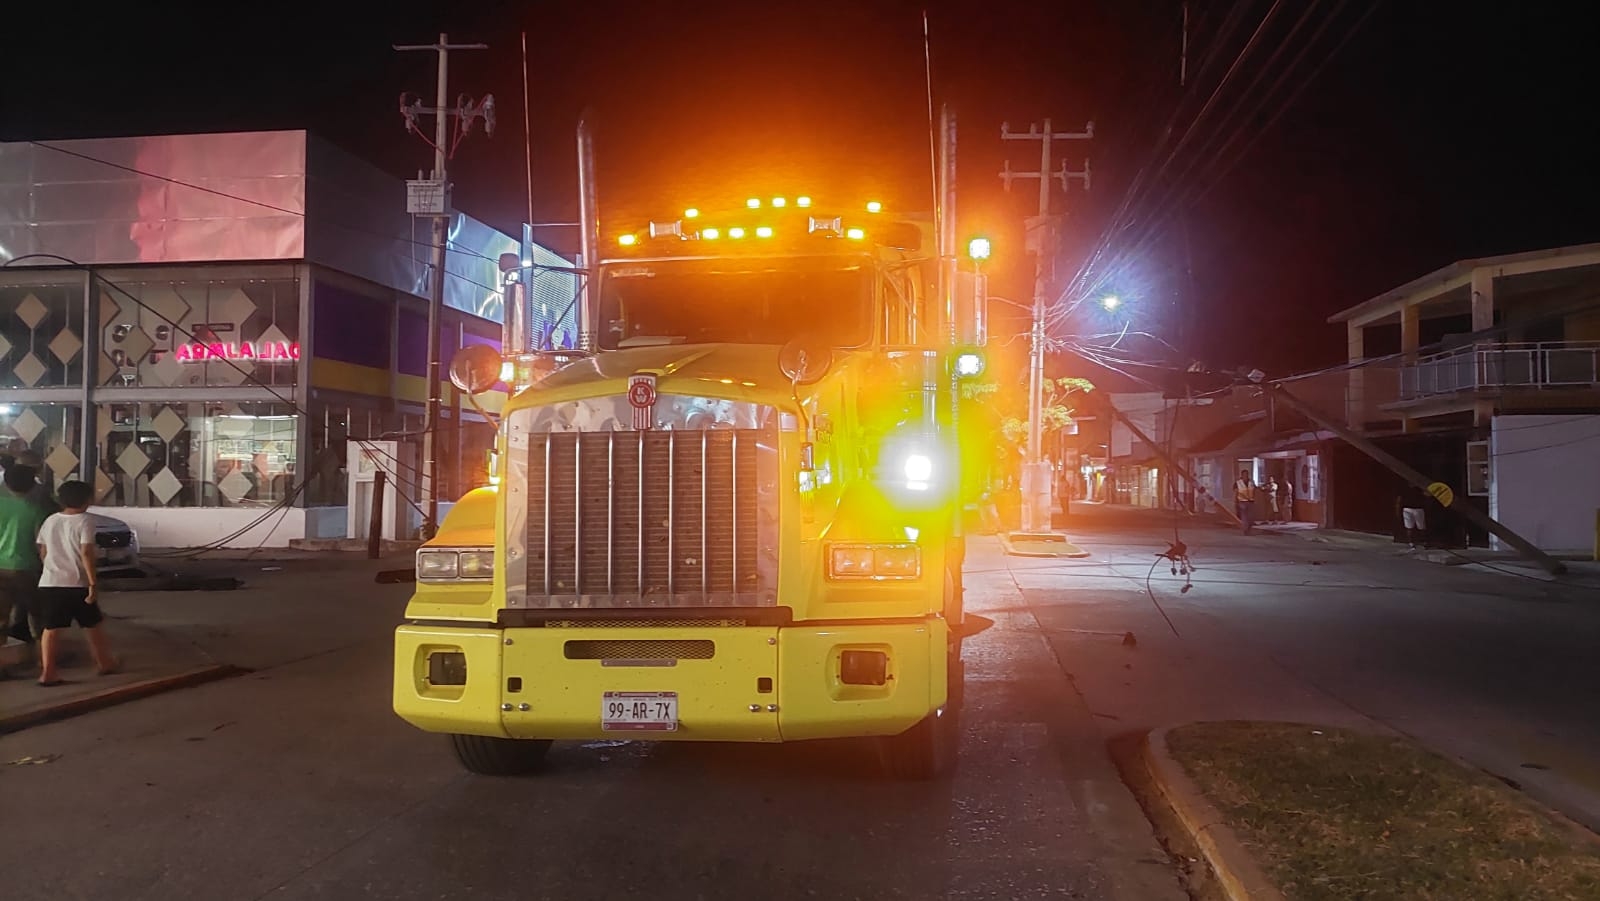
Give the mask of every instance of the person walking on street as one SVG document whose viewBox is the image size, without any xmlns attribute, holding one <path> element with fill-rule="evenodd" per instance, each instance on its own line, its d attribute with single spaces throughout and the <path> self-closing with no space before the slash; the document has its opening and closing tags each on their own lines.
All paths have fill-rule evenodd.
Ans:
<svg viewBox="0 0 1600 901">
<path fill-rule="evenodd" d="M 80 481 L 67 481 L 60 486 L 59 499 L 63 510 L 48 517 L 41 526 L 38 537 L 39 552 L 43 563 L 38 593 L 38 603 L 44 628 L 41 644 L 41 669 L 39 680 L 41 686 L 60 685 L 62 681 L 57 674 L 58 644 L 61 632 L 75 622 L 87 632 L 92 655 L 100 675 L 116 673 L 118 667 L 102 625 L 104 617 L 98 602 L 95 533 L 94 521 L 87 510 L 92 498 L 92 486 Z"/>
<path fill-rule="evenodd" d="M 1248 470 L 1241 470 L 1239 476 L 1234 485 L 1234 498 L 1237 517 L 1240 521 L 1244 534 L 1250 533 L 1254 519 L 1254 510 L 1256 487 Z"/>
<path fill-rule="evenodd" d="M 37 621 L 35 598 L 42 563 L 37 548 L 37 537 L 42 524 L 52 511 L 30 497 L 38 481 L 32 468 L 14 462 L 5 472 L 0 490 L 0 628 L 5 629 L 0 641 L 7 635 L 32 646 L 38 637 L 32 624 Z"/>
</svg>

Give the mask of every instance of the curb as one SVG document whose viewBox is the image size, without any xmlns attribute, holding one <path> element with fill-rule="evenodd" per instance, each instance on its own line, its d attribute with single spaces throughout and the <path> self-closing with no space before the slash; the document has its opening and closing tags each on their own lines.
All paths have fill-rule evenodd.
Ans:
<svg viewBox="0 0 1600 901">
<path fill-rule="evenodd" d="M 1166 740 L 1168 729 L 1163 728 L 1149 732 L 1143 746 L 1146 767 L 1157 789 L 1174 811 L 1185 829 L 1201 851 L 1225 895 L 1231 901 L 1284 901 L 1284 896 L 1271 883 L 1237 837 L 1169 753 Z"/>
<path fill-rule="evenodd" d="M 0 735 L 17 732 L 31 727 L 62 720 L 154 695 L 246 674 L 250 670 L 230 665 L 208 665 L 172 675 L 135 682 L 111 688 L 53 706 L 0 718 Z"/>
<path fill-rule="evenodd" d="M 1009 556 L 1036 558 L 1069 558 L 1080 559 L 1092 556 L 1090 552 L 1065 539 L 1064 534 L 1058 543 L 1063 546 L 1063 550 L 1059 551 L 1041 550 L 1022 550 L 1017 548 L 1008 535 L 1000 534 L 999 538 L 1002 549 Z M 1071 548 L 1070 552 L 1065 548 Z"/>
</svg>

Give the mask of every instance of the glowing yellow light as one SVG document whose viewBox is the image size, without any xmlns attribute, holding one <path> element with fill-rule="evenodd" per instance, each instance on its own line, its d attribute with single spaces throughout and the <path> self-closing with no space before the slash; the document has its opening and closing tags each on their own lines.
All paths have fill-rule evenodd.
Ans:
<svg viewBox="0 0 1600 901">
<path fill-rule="evenodd" d="M 636 234 L 621 234 L 618 239 L 620 244 L 624 246 L 633 246 L 638 240 Z"/>
<path fill-rule="evenodd" d="M 708 240 L 717 240 L 720 236 L 720 230 L 714 227 L 701 230 L 701 238 Z"/>
<path fill-rule="evenodd" d="M 861 240 L 865 238 L 865 233 L 864 229 L 857 227 L 853 227 L 846 230 L 846 237 L 852 240 Z"/>
<path fill-rule="evenodd" d="M 988 238 L 984 237 L 975 237 L 969 241 L 968 250 L 968 254 L 970 258 L 976 261 L 989 260 L 991 253 L 991 244 Z"/>
<path fill-rule="evenodd" d="M 782 208 L 786 206 L 786 198 L 782 197 L 774 197 L 771 201 L 771 206 L 775 208 Z"/>
<path fill-rule="evenodd" d="M 731 227 L 728 232 L 729 237 L 733 239 L 740 239 L 744 237 L 746 233 L 744 228 L 740 227 Z"/>
<path fill-rule="evenodd" d="M 871 201 L 867 203 L 866 208 L 869 213 L 879 213 L 882 209 L 882 204 L 878 201 Z"/>
<path fill-rule="evenodd" d="M 758 226 L 755 232 L 757 237 L 762 238 L 770 238 L 773 234 L 773 229 L 769 226 Z"/>
<path fill-rule="evenodd" d="M 803 208 L 809 208 L 811 205 L 811 198 L 808 196 L 801 196 L 796 199 L 797 206 Z"/>
<path fill-rule="evenodd" d="M 758 209 L 761 205 L 761 200 L 758 198 L 749 198 L 746 202 L 748 208 L 753 209 Z"/>
<path fill-rule="evenodd" d="M 905 458 L 904 465 L 906 477 L 910 482 L 926 482 L 930 480 L 933 474 L 933 463 L 930 457 L 922 454 L 911 454 Z"/>
<path fill-rule="evenodd" d="M 696 208 L 689 208 L 684 211 L 684 218 L 697 218 L 699 215 L 699 210 Z"/>
</svg>

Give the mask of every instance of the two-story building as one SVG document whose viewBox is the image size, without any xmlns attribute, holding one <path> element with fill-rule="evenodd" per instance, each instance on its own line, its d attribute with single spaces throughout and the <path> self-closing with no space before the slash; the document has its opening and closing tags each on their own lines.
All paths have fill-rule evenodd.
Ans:
<svg viewBox="0 0 1600 901">
<path fill-rule="evenodd" d="M 0 442 L 21 444 L 41 455 L 50 483 L 79 478 L 94 485 L 97 506 L 135 526 L 146 546 L 283 545 L 296 538 L 338 537 L 363 524 L 361 483 L 372 476 L 368 463 L 389 469 L 396 534 L 414 529 L 427 398 L 431 220 L 406 213 L 406 184 L 302 130 L 0 143 Z M 444 360 L 465 343 L 501 344 L 503 313 L 499 259 L 521 243 L 459 211 L 449 214 L 439 349 Z M 441 422 L 433 424 L 441 473 L 438 497 L 452 500 L 481 478 L 494 429 L 447 387 Z M 530 329 L 551 341 L 571 343 L 576 282 L 571 263 L 543 248 L 532 248 L 539 271 Z M 352 466 L 351 445 L 374 450 Z"/>
<path fill-rule="evenodd" d="M 1349 367 L 1332 377 L 1342 383 L 1345 419 L 1350 426 L 1377 437 L 1383 446 L 1429 476 L 1454 487 L 1459 503 L 1473 503 L 1546 551 L 1592 550 L 1600 501 L 1600 243 L 1456 262 L 1334 315 L 1329 321 L 1346 327 Z M 1350 527 L 1387 529 L 1399 480 L 1369 461 L 1351 472 L 1350 492 L 1365 493 L 1366 499 L 1349 498 Z M 1437 528 L 1441 537 L 1466 535 L 1475 543 L 1487 543 L 1488 535 L 1469 533 L 1463 520 L 1445 515 Z"/>
</svg>

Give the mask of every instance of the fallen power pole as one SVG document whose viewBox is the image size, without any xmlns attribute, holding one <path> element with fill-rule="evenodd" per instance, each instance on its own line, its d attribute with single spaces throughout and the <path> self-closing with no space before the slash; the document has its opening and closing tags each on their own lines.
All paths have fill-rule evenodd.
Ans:
<svg viewBox="0 0 1600 901">
<path fill-rule="evenodd" d="M 1206 490 L 1204 485 L 1185 467 L 1163 449 L 1159 443 L 1154 441 L 1135 424 L 1133 420 L 1108 401 L 1105 406 L 1113 417 L 1124 424 L 1132 433 L 1175 471 L 1187 479 L 1198 489 L 1203 492 Z M 1243 526 L 1242 521 L 1219 497 L 1217 506 L 1238 525 Z"/>
<path fill-rule="evenodd" d="M 1333 433 L 1418 488 L 1429 493 L 1445 507 L 1458 513 L 1470 522 L 1486 530 L 1510 545 L 1525 557 L 1553 575 L 1563 575 L 1567 570 L 1565 565 L 1469 503 L 1458 506 L 1454 505 L 1455 494 L 1447 484 L 1431 480 L 1364 437 L 1328 419 L 1279 384 L 1268 382 L 1264 386 L 1270 394 L 1323 428 Z"/>
</svg>

